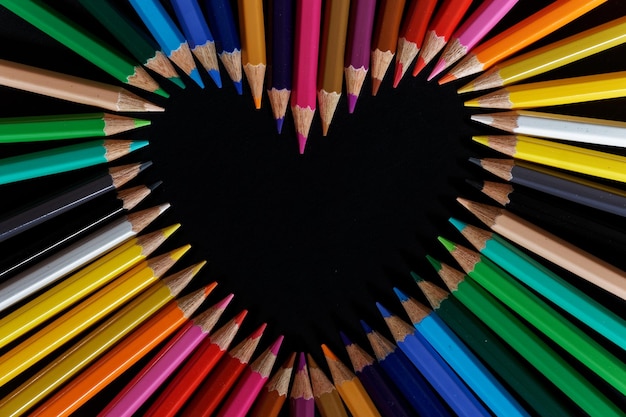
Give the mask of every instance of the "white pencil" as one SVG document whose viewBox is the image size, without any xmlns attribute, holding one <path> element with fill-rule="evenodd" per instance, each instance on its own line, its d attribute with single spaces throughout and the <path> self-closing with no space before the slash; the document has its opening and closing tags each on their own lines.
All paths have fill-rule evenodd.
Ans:
<svg viewBox="0 0 626 417">
<path fill-rule="evenodd" d="M 471 115 L 471 119 L 478 122 L 512 133 L 538 137 L 585 143 L 621 147 L 626 147 L 626 122 L 548 113 L 543 113 L 523 110 Z"/>
<path fill-rule="evenodd" d="M 53 283 L 59 279 L 92 261 L 127 240 L 135 236 L 169 207 L 168 203 L 156 207 L 125 215 L 101 228 L 56 254 L 36 264 L 30 268 L 0 284 L 0 312 L 24 299 L 39 290 Z"/>
</svg>

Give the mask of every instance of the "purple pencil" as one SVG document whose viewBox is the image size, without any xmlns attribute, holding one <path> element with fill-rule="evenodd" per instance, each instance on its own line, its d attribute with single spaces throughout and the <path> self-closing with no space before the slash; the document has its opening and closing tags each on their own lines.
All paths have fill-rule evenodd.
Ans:
<svg viewBox="0 0 626 417">
<path fill-rule="evenodd" d="M 376 0 L 353 0 L 351 5 L 346 50 L 344 70 L 346 82 L 346 87 L 348 95 L 348 103 L 349 113 L 353 113 L 363 84 L 369 69 L 369 65 L 371 52 L 371 43 L 376 5 Z"/>
<path fill-rule="evenodd" d="M 299 355 L 298 364 L 291 389 L 290 398 L 290 417 L 315 417 L 315 406 L 312 388 L 306 362 L 305 355 L 302 351 Z"/>
</svg>

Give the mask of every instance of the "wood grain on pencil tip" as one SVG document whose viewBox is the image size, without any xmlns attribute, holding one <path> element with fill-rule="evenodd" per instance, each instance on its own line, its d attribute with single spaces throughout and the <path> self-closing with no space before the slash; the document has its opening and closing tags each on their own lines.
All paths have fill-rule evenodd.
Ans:
<svg viewBox="0 0 626 417">
<path fill-rule="evenodd" d="M 383 0 L 380 4 L 378 8 L 375 26 L 372 40 L 371 65 L 372 95 L 376 96 L 385 75 L 395 55 L 398 41 L 398 34 L 404 10 L 406 0 Z"/>
</svg>

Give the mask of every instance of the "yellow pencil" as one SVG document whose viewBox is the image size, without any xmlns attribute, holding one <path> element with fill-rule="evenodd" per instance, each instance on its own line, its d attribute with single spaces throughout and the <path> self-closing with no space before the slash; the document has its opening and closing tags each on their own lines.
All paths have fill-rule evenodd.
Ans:
<svg viewBox="0 0 626 417">
<path fill-rule="evenodd" d="M 103 286 L 147 257 L 163 243 L 181 225 L 174 225 L 167 228 L 131 239 L 130 240 L 46 291 L 14 311 L 0 319 L 0 348 L 6 345 L 56 314 Z M 0 382 L 3 377 L 0 373 Z"/>
<path fill-rule="evenodd" d="M 530 108 L 560 105 L 615 98 L 626 96 L 626 71 L 615 72 L 576 77 L 517 85 L 507 87 L 465 102 L 465 106 L 472 107 L 481 107 L 505 109 Z"/>
<path fill-rule="evenodd" d="M 0 386 L 4 384 L 45 357 L 116 309 L 155 281 L 174 265 L 191 246 L 187 245 L 176 250 L 143 262 L 138 265 L 54 320 L 0 357 Z"/>
<path fill-rule="evenodd" d="M 622 44 L 626 41 L 626 16 L 624 16 L 537 49 L 533 50 L 501 63 L 497 64 L 486 72 L 458 90 L 458 94 L 506 86 L 565 65 Z"/>
<path fill-rule="evenodd" d="M 241 58 L 244 72 L 250 86 L 256 110 L 261 108 L 262 93 L 266 68 L 266 54 L 263 3 L 262 0 L 238 0 L 240 36 L 241 40 Z"/>
<path fill-rule="evenodd" d="M 163 280 L 158 280 L 145 291 L 108 319 L 36 374 L 0 400 L 0 415 L 5 416 L 21 415 L 25 413 L 66 381 L 99 357 L 122 338 L 155 314 L 166 314 L 171 310 L 176 310 L 180 304 L 188 302 L 193 293 L 178 300 L 173 300 L 187 285 L 204 263 L 185 269 Z"/>
<path fill-rule="evenodd" d="M 474 136 L 472 140 L 515 158 L 553 167 L 616 181 L 626 182 L 626 157 L 594 150 L 521 135 L 507 135 L 497 136 Z"/>
</svg>

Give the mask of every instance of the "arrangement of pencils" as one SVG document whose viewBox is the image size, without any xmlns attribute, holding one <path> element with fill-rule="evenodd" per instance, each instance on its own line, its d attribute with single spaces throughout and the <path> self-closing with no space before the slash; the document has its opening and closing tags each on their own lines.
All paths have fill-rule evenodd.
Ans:
<svg viewBox="0 0 626 417">
<path fill-rule="evenodd" d="M 119 50 L 41 0 L 0 0 L 2 6 L 113 77 L 109 84 L 0 59 L 0 85 L 91 107 L 91 112 L 0 118 L 0 146 L 18 143 L 32 150 L 0 159 L 0 187 L 103 165 L 99 173 L 65 188 L 41 193 L 29 203 L 0 215 L 0 245 L 7 254 L 22 238 L 36 241 L 0 262 L 0 388 L 10 387 L 0 399 L 0 416 L 70 416 L 117 381 L 124 384 L 100 407 L 99 416 L 219 416 L 292 417 L 529 416 L 623 416 L 626 393 L 626 321 L 563 276 L 567 274 L 625 303 L 626 274 L 591 249 L 576 246 L 559 234 L 573 228 L 584 238 L 626 249 L 626 227 L 614 223 L 626 217 L 626 121 L 571 115 L 543 108 L 626 97 L 626 70 L 586 74 L 565 78 L 549 78 L 550 71 L 626 43 L 626 15 L 536 49 L 533 44 L 604 4 L 606 0 L 556 0 L 506 29 L 499 26 L 518 0 L 488 0 L 474 6 L 471 0 L 293 0 L 171 0 L 129 0 L 144 29 L 107 1 L 79 1 L 87 14 L 97 17 L 126 50 Z M 391 85 L 396 88 L 407 71 L 442 84 L 465 80 L 457 94 L 479 93 L 462 102 L 477 111 L 468 122 L 492 131 L 471 139 L 504 158 L 470 158 L 470 162 L 498 177 L 501 182 L 467 180 L 497 205 L 457 197 L 476 224 L 451 217 L 448 221 L 472 247 L 440 235 L 436 238 L 460 269 L 427 255 L 441 285 L 410 272 L 411 288 L 393 288 L 397 306 L 375 305 L 383 330 L 360 320 L 361 335 L 340 332 L 341 346 L 322 343 L 297 352 L 284 349 L 284 334 L 267 341 L 267 322 L 244 334 L 247 310 L 229 311 L 233 293 L 217 301 L 211 294 L 219 282 L 196 286 L 191 284 L 206 262 L 176 267 L 191 245 L 162 250 L 181 224 L 152 231 L 150 224 L 169 208 L 168 202 L 146 207 L 144 201 L 159 184 L 129 186 L 152 162 L 117 163 L 149 145 L 149 140 L 127 140 L 116 137 L 135 130 L 150 132 L 150 113 L 167 110 L 141 97 L 156 93 L 160 102 L 170 97 L 145 68 L 170 80 L 178 88 L 205 88 L 199 69 L 205 69 L 217 88 L 222 88 L 220 64 L 239 95 L 249 92 L 255 109 L 261 109 L 265 91 L 279 135 L 291 109 L 299 154 L 305 153 L 313 124 L 319 120 L 322 136 L 330 135 L 333 116 L 339 111 L 353 113 L 368 76 L 373 96 Z M 55 227 L 57 233 L 34 240 L 43 225 Z M 68 221 L 81 208 L 90 215 Z M 185 85 L 176 67 L 196 84 Z M 549 79 L 525 82 L 540 73 Z M 544 228 L 536 219 L 552 223 Z"/>
</svg>

